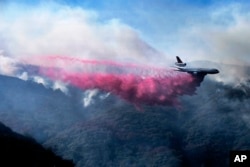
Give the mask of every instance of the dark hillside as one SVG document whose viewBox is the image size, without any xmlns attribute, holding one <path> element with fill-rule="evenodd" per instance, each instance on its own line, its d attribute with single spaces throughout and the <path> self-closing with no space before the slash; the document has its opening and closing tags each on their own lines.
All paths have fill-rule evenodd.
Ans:
<svg viewBox="0 0 250 167">
<path fill-rule="evenodd" d="M 74 165 L 72 161 L 66 160 L 61 159 L 60 157 L 56 155 L 50 150 L 46 150 L 33 139 L 28 137 L 25 137 L 14 132 L 9 128 L 4 125 L 5 124 L 0 123 L 0 166 L 16 166 L 35 167 L 33 166 L 40 167 L 73 167 Z"/>
</svg>

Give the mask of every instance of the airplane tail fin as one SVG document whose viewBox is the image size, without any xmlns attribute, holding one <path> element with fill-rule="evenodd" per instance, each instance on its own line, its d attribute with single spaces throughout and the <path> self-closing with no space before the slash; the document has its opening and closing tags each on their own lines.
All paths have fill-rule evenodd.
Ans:
<svg viewBox="0 0 250 167">
<path fill-rule="evenodd" d="M 179 56 L 176 56 L 177 62 L 179 63 L 183 63 L 181 59 L 180 60 Z"/>
<path fill-rule="evenodd" d="M 184 62 L 179 58 L 181 57 L 176 56 L 177 62 L 175 64 L 176 66 L 181 67 L 185 67 L 186 65 L 186 63 L 182 63 Z"/>
</svg>

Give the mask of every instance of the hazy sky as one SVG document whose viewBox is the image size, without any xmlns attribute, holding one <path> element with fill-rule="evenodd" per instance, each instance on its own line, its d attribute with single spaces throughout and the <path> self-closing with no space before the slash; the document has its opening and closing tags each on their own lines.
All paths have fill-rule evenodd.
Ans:
<svg viewBox="0 0 250 167">
<path fill-rule="evenodd" d="M 128 0 L 99 0 L 99 1 L 87 0 L 83 1 L 79 0 L 72 1 L 62 0 L 41 1 L 28 0 L 24 1 L 1 1 L 0 22 L 0 50 L 3 50 L 5 55 L 16 57 L 23 57 L 48 54 L 52 54 L 67 55 L 87 58 L 120 60 L 146 62 L 155 62 L 174 61 L 174 56 L 179 55 L 186 61 L 207 60 L 224 63 L 250 65 L 250 60 L 248 55 L 250 51 L 250 2 L 241 0 L 223 0 L 219 1 L 211 0 L 178 0 L 174 1 L 168 0 L 140 0 L 136 1 Z"/>
</svg>

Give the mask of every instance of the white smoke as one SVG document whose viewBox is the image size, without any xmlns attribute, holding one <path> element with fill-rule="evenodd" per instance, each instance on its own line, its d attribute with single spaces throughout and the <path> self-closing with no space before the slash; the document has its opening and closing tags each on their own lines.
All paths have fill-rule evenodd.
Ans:
<svg viewBox="0 0 250 167">
<path fill-rule="evenodd" d="M 0 49 L 0 74 L 4 75 L 13 76 L 13 74 L 17 69 L 16 65 L 18 62 L 18 61 L 12 58 L 4 56 L 3 53 L 2 49 L 1 51 Z"/>
<path fill-rule="evenodd" d="M 54 89 L 52 90 L 59 90 L 66 94 L 68 94 L 68 89 L 66 84 L 59 81 L 55 81 L 53 84 L 52 88 Z"/>
<path fill-rule="evenodd" d="M 53 4 L 34 7 L 27 10 L 15 6 L 15 13 L 8 11 L 14 8 L 12 7 L 6 8 L 4 12 L 6 13 L 0 21 L 0 34 L 4 34 L 0 40 L 1 41 L 0 48 L 6 50 L 10 56 L 30 61 L 38 56 L 58 55 L 78 57 L 88 59 L 99 59 L 123 61 L 130 61 L 144 63 L 150 63 L 149 59 L 153 60 L 160 57 L 161 55 L 140 38 L 139 33 L 131 27 L 122 23 L 119 19 L 113 19 L 102 21 L 100 21 L 96 12 L 82 9 L 77 7 L 71 7 L 55 4 Z M 38 62 L 41 60 L 35 60 Z"/>
<path fill-rule="evenodd" d="M 177 44 L 178 46 L 174 45 L 172 51 L 173 49 L 173 54 L 183 55 L 184 59 L 189 61 L 200 60 L 208 60 L 219 63 L 224 64 L 234 64 L 243 66 L 246 65 L 250 65 L 249 53 L 250 51 L 250 28 L 250 14 L 249 10 L 245 10 L 244 5 L 235 4 L 231 4 L 221 7 L 216 7 L 206 15 L 208 15 L 205 21 L 196 22 L 190 26 L 183 28 L 180 32 L 181 38 Z"/>
<path fill-rule="evenodd" d="M 23 72 L 22 74 L 18 76 L 18 78 L 23 80 L 26 81 L 29 79 L 28 73 L 27 72 Z"/>
<path fill-rule="evenodd" d="M 83 105 L 85 107 L 87 107 L 91 105 L 92 104 L 94 104 L 94 99 L 93 99 L 99 92 L 99 90 L 98 89 L 94 89 L 92 90 L 88 90 L 84 92 Z"/>
<path fill-rule="evenodd" d="M 45 86 L 46 87 L 48 87 L 48 84 L 45 79 L 39 76 L 34 76 L 33 79 L 33 81 L 39 84 L 41 84 Z"/>
</svg>

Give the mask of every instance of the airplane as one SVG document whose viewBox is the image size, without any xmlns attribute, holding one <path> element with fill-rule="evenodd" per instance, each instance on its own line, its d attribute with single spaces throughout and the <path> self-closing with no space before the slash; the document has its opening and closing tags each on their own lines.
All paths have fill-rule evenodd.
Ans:
<svg viewBox="0 0 250 167">
<path fill-rule="evenodd" d="M 174 64 L 176 65 L 175 68 L 177 68 L 176 71 L 185 72 L 186 72 L 193 75 L 198 76 L 203 76 L 203 77 L 208 74 L 215 74 L 219 73 L 219 70 L 212 68 L 191 68 L 185 67 L 186 65 L 186 63 L 182 63 L 184 62 L 177 56 L 176 55 L 177 62 Z"/>
</svg>

